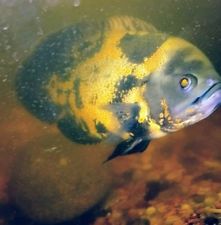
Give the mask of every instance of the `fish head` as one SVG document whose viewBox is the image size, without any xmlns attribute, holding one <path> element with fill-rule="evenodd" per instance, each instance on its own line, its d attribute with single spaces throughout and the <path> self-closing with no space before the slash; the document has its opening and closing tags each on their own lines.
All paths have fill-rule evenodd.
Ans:
<svg viewBox="0 0 221 225">
<path fill-rule="evenodd" d="M 144 96 L 149 105 L 150 111 L 150 117 L 160 128 L 164 133 L 174 132 L 182 128 L 193 124 L 207 117 L 215 111 L 221 103 L 221 78 L 205 54 L 200 51 L 197 47 L 186 41 L 180 38 L 169 38 L 158 50 L 158 67 L 149 75 L 145 91 Z M 154 132 L 152 135 L 154 139 Z"/>
</svg>

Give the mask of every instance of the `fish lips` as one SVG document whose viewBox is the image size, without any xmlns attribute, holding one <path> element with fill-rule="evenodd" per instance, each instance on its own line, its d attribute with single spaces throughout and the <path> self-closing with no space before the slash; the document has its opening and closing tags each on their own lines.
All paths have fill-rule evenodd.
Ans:
<svg viewBox="0 0 221 225">
<path fill-rule="evenodd" d="M 197 111 L 199 111 L 208 116 L 209 115 L 218 108 L 221 104 L 221 82 L 217 82 L 211 86 L 206 92 L 195 100 L 192 104 L 194 106 L 198 108 Z"/>
<path fill-rule="evenodd" d="M 187 109 L 175 117 L 174 123 L 172 123 L 170 127 L 163 127 L 162 129 L 167 132 L 173 132 L 182 128 L 193 124 L 200 121 L 200 120 L 204 119 L 214 112 L 220 105 L 221 107 L 221 82 L 217 82 L 214 84 L 209 88 L 199 97 L 197 97 Z"/>
<path fill-rule="evenodd" d="M 190 106 L 184 113 L 181 117 L 185 126 L 193 124 L 207 117 L 211 114 L 220 106 L 221 106 L 221 82 L 217 82 L 214 84 L 208 89 L 199 97 L 198 97 L 194 100 Z"/>
<path fill-rule="evenodd" d="M 204 94 L 197 98 L 196 98 L 192 104 L 194 105 L 196 104 L 200 104 L 201 102 L 211 98 L 211 99 L 215 99 L 215 97 L 219 97 L 219 93 L 221 89 L 221 82 L 217 82 L 211 86 Z M 216 99 L 220 101 L 217 101 L 221 103 L 221 99 L 217 98 L 219 99 Z"/>
</svg>

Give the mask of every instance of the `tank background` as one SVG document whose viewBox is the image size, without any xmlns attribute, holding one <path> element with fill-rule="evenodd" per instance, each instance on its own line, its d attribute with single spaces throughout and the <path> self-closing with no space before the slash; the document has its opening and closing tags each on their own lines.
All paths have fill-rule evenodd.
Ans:
<svg viewBox="0 0 221 225">
<path fill-rule="evenodd" d="M 0 149 L 1 177 L 0 181 L 1 185 L 0 192 L 4 192 L 4 179 L 7 179 L 8 172 L 5 172 L 12 163 L 18 147 L 21 143 L 28 140 L 20 140 L 19 134 L 22 133 L 28 135 L 28 131 L 24 131 L 22 127 L 13 128 L 13 124 L 17 118 L 10 117 L 12 110 L 16 111 L 17 102 L 13 87 L 13 83 L 16 72 L 20 64 L 31 52 L 40 40 L 44 39 L 48 34 L 67 26 L 78 20 L 82 17 L 87 18 L 101 18 L 113 15 L 129 15 L 139 17 L 152 23 L 160 30 L 173 34 L 182 36 L 194 43 L 208 55 L 216 67 L 219 73 L 221 73 L 221 65 L 220 61 L 221 49 L 221 17 L 220 13 L 221 3 L 219 0 L 204 0 L 200 1 L 192 0 L 113 0 L 112 1 L 100 0 L 93 1 L 89 0 L 82 0 L 79 7 L 73 6 L 73 1 L 67 0 L 59 1 L 41 0 L 37 1 L 31 0 L 0 0 L 0 100 L 0 126 L 10 123 L 8 130 L 1 130 L 0 134 L 4 137 L 10 136 L 10 140 L 6 139 L 1 141 Z M 185 140 L 177 139 L 190 143 L 202 129 L 213 129 L 219 125 L 220 117 L 220 110 L 214 116 L 208 120 L 212 122 L 204 122 L 196 126 L 194 131 L 189 128 L 179 134 L 195 133 L 194 135 L 187 135 Z M 170 137 L 155 142 L 155 147 L 159 143 L 168 143 L 167 145 L 172 146 L 176 144 L 176 137 L 173 135 L 174 140 L 172 144 Z M 203 146 L 209 142 L 208 138 L 203 138 L 197 143 Z M 114 163 L 115 164 L 122 164 L 126 167 L 128 164 L 127 158 Z M 8 141 L 12 142 L 10 149 L 6 153 L 4 146 L 8 146 Z M 11 209 L 3 208 L 1 210 L 4 214 L 11 211 Z M 129 156 L 135 160 L 138 156 Z M 141 157 L 148 157 L 148 152 Z M 1 199 L 7 198 L 1 194 Z M 115 165 L 118 170 L 120 165 Z M 208 130 L 208 133 L 215 133 Z M 219 128 L 216 132 L 220 132 Z"/>
</svg>

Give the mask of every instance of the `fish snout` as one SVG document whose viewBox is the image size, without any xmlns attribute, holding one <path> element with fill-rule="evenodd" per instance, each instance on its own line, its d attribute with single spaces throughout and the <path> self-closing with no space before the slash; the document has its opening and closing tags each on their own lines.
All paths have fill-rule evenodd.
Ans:
<svg viewBox="0 0 221 225">
<path fill-rule="evenodd" d="M 218 81 L 214 84 L 206 91 L 204 95 L 206 95 L 203 97 L 208 98 L 218 95 L 217 93 L 221 91 L 221 80 L 219 81 Z"/>
<path fill-rule="evenodd" d="M 196 110 L 200 112 L 205 116 L 203 116 L 204 118 L 208 116 L 214 112 L 220 105 L 221 107 L 221 81 L 217 81 L 208 88 L 201 96 L 196 99 L 195 100 L 192 105 L 193 105 L 198 109 Z"/>
<path fill-rule="evenodd" d="M 179 114 L 177 116 L 177 120 L 181 121 L 179 125 L 181 124 L 183 127 L 188 126 L 195 123 L 200 121 L 200 120 L 204 119 L 210 115 L 220 106 L 221 106 L 221 81 L 216 81 L 218 82 L 213 82 L 207 90 L 200 96 L 196 98 L 188 108 Z"/>
</svg>

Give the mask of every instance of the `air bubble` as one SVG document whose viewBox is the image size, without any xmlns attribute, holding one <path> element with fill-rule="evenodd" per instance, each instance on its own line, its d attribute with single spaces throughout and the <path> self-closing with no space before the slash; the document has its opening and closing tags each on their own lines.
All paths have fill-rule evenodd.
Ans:
<svg viewBox="0 0 221 225">
<path fill-rule="evenodd" d="M 73 3 L 74 8 L 75 7 L 79 7 L 80 5 L 80 0 L 74 0 Z"/>
<path fill-rule="evenodd" d="M 1 30 L 6 31 L 9 29 L 9 26 L 4 26 L 6 27 L 2 27 L 4 28 Z"/>
</svg>

